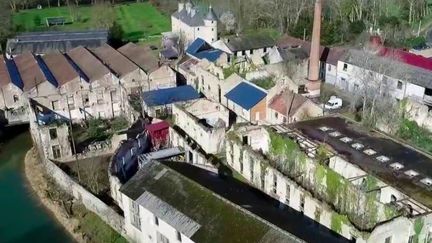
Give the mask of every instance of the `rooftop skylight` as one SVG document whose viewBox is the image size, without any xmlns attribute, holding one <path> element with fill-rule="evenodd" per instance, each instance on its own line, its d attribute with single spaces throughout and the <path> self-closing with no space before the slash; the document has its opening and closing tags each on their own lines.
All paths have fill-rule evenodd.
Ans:
<svg viewBox="0 0 432 243">
<path fill-rule="evenodd" d="M 371 149 L 367 149 L 363 151 L 365 154 L 369 155 L 373 155 L 377 153 L 375 150 Z"/>
<path fill-rule="evenodd" d="M 389 161 L 390 159 L 387 157 L 383 155 L 376 157 L 377 160 L 384 163 Z"/>
<path fill-rule="evenodd" d="M 428 186 L 431 186 L 432 184 L 432 179 L 427 177 L 423 179 L 420 181 L 420 182 Z"/>
<path fill-rule="evenodd" d="M 320 130 L 325 132 L 331 130 L 329 127 L 323 126 L 319 128 Z"/>
<path fill-rule="evenodd" d="M 351 145 L 354 149 L 358 150 L 362 150 L 360 149 L 364 148 L 364 145 L 360 143 L 355 143 Z"/>
<path fill-rule="evenodd" d="M 405 167 L 401 164 L 399 163 L 392 163 L 394 164 L 390 164 L 390 167 L 394 170 L 399 170 Z"/>
<path fill-rule="evenodd" d="M 413 170 L 407 170 L 409 171 L 405 171 L 405 174 L 410 177 L 411 177 L 411 178 L 416 176 L 420 174 L 419 173 Z"/>
<path fill-rule="evenodd" d="M 328 134 L 332 137 L 338 137 L 342 135 L 340 132 L 336 131 L 335 131 Z"/>
<path fill-rule="evenodd" d="M 343 141 L 341 142 L 348 143 L 352 141 L 352 139 L 348 137 L 344 137 L 339 140 Z"/>
</svg>

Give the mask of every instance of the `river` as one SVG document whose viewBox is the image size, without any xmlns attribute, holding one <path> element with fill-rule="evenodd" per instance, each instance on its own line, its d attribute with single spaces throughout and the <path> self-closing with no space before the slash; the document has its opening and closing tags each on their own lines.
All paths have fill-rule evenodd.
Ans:
<svg viewBox="0 0 432 243">
<path fill-rule="evenodd" d="M 24 159 L 26 153 L 31 147 L 31 139 L 26 127 L 17 127 L 13 128 L 8 128 L 5 136 L 0 137 L 3 142 L 0 146 L 0 239 L 0 243 L 26 243 L 30 242 L 35 243 L 43 242 L 64 243 L 69 243 L 74 241 L 63 228 L 52 217 L 47 210 L 43 208 L 33 194 L 28 186 L 23 173 Z"/>
</svg>

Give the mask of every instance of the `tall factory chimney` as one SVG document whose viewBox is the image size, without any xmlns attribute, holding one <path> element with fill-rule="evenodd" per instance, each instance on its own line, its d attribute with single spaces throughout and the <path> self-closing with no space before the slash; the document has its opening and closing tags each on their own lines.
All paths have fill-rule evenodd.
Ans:
<svg viewBox="0 0 432 243">
<path fill-rule="evenodd" d="M 316 0 L 315 2 L 314 13 L 313 28 L 311 45 L 309 63 L 308 78 L 308 82 L 306 86 L 309 92 L 309 96 L 313 97 L 317 97 L 320 95 L 320 91 L 321 81 L 319 76 L 320 72 L 320 44 L 321 22 L 321 15 L 322 9 L 321 0 Z"/>
</svg>

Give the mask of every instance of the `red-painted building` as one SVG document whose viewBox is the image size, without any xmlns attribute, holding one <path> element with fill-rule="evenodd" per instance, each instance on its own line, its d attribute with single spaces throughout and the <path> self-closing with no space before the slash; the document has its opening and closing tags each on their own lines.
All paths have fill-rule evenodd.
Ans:
<svg viewBox="0 0 432 243">
<path fill-rule="evenodd" d="M 169 123 L 165 121 L 155 123 L 146 125 L 145 128 L 148 132 L 150 137 L 153 149 L 158 149 L 161 147 L 163 147 L 168 144 L 169 138 Z"/>
</svg>

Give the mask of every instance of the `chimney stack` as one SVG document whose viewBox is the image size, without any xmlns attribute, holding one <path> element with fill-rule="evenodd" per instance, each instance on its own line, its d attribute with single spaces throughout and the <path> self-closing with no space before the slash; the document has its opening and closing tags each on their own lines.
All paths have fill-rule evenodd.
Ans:
<svg viewBox="0 0 432 243">
<path fill-rule="evenodd" d="M 310 94 L 310 96 L 319 96 L 320 92 L 320 85 L 321 83 L 319 75 L 320 71 L 320 44 L 321 22 L 321 13 L 322 9 L 321 0 L 316 0 L 315 3 L 314 13 L 313 28 L 309 62 L 308 79 L 307 87 Z"/>
</svg>

